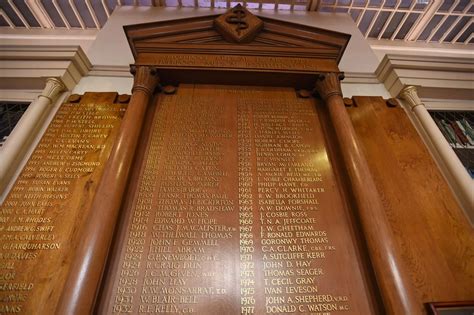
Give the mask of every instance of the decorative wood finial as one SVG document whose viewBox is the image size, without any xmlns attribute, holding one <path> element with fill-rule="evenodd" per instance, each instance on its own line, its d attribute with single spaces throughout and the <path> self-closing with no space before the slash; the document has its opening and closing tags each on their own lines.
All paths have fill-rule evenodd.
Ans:
<svg viewBox="0 0 474 315">
<path fill-rule="evenodd" d="M 227 41 L 239 43 L 246 43 L 251 42 L 263 27 L 263 21 L 255 16 L 240 4 L 237 5 L 221 16 L 214 20 L 215 27 L 217 30 Z"/>
</svg>

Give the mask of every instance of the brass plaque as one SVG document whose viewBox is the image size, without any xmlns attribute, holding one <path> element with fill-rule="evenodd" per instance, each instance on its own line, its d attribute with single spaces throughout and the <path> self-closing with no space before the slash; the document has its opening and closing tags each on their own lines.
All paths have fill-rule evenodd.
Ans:
<svg viewBox="0 0 474 315">
<path fill-rule="evenodd" d="M 7 198 L 0 208 L 0 314 L 53 314 L 72 258 L 83 220 L 87 215 L 97 183 L 102 173 L 104 164 L 108 156 L 125 108 L 123 104 L 91 103 L 72 104 L 66 103 L 61 106 L 42 139 L 36 148 Z"/>
<path fill-rule="evenodd" d="M 177 94 L 161 96 L 135 190 L 131 195 L 130 206 L 124 210 L 124 227 L 117 239 L 121 242 L 108 271 L 99 312 L 109 314 L 127 313 L 138 314 L 156 313 L 173 314 L 373 314 L 367 286 L 352 236 L 346 209 L 343 205 L 327 152 L 314 100 L 297 98 L 293 89 L 185 85 L 178 88 Z"/>
</svg>

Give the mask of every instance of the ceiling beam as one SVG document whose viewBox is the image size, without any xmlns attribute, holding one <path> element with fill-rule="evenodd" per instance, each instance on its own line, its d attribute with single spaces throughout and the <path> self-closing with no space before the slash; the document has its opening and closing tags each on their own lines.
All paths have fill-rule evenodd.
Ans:
<svg viewBox="0 0 474 315">
<path fill-rule="evenodd" d="M 425 10 L 420 19 L 418 19 L 417 23 L 413 26 L 408 34 L 405 38 L 408 41 L 416 41 L 436 13 L 443 2 L 443 0 L 433 0 Z"/>
<path fill-rule="evenodd" d="M 95 25 L 97 29 L 100 29 L 101 27 L 94 9 L 93 8 L 90 2 L 90 0 L 85 0 L 85 3 L 91 15 Z"/>
<path fill-rule="evenodd" d="M 15 25 L 14 24 L 2 8 L 0 8 L 0 16 L 1 16 L 6 20 L 10 27 L 11 28 L 15 28 Z"/>
<path fill-rule="evenodd" d="M 468 44 L 474 37 L 474 33 L 471 33 L 471 34 L 466 40 L 464 43 L 464 44 Z"/>
<path fill-rule="evenodd" d="M 458 24 L 462 17 L 462 15 L 458 15 L 456 19 L 443 35 L 438 42 L 444 42 L 445 38 L 449 35 L 457 24 Z"/>
<path fill-rule="evenodd" d="M 30 26 L 26 19 L 24 17 L 22 13 L 18 9 L 12 0 L 8 0 L 9 5 L 10 5 L 13 10 L 17 15 L 20 19 L 27 29 L 30 29 Z"/>
<path fill-rule="evenodd" d="M 67 29 L 71 29 L 71 28 L 70 24 L 68 20 L 65 16 L 63 12 L 59 6 L 57 2 L 57 0 L 52 0 L 53 5 L 58 12 L 58 13 L 60 16 Z"/>
<path fill-rule="evenodd" d="M 42 28 L 46 28 L 50 29 L 55 27 L 49 16 L 46 12 L 42 6 L 38 1 L 39 0 L 26 0 L 25 2 L 28 7 Z"/>
<path fill-rule="evenodd" d="M 106 3 L 105 4 L 105 0 L 101 0 L 102 5 L 107 16 L 107 18 L 109 18 L 111 13 L 110 14 L 109 9 Z"/>
<path fill-rule="evenodd" d="M 472 23 L 472 21 L 469 21 L 459 32 L 453 39 L 451 42 L 451 43 L 455 43 L 470 26 Z"/>
<path fill-rule="evenodd" d="M 86 27 L 81 15 L 80 14 L 78 11 L 76 6 L 73 0 L 69 0 L 69 4 L 71 7 L 78 21 L 81 26 L 82 29 L 86 29 Z"/>
<path fill-rule="evenodd" d="M 378 35 L 377 39 L 381 39 L 387 28 L 390 24 L 393 18 L 401 3 L 401 0 L 397 0 L 396 4 L 395 9 L 391 11 L 389 16 L 386 21 L 382 29 Z"/>
<path fill-rule="evenodd" d="M 449 15 L 444 15 L 440 21 L 438 23 L 431 31 L 429 35 L 425 41 L 427 42 L 427 43 L 431 41 L 431 40 L 441 27 L 442 27 L 448 16 Z"/>
</svg>

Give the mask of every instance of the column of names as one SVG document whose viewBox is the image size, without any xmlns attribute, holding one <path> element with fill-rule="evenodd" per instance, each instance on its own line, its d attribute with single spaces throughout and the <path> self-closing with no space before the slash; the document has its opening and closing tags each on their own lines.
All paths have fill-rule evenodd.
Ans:
<svg viewBox="0 0 474 315">
<path fill-rule="evenodd" d="M 143 251 L 141 255 L 121 254 L 120 270 L 121 278 L 115 281 L 115 305 L 122 304 L 131 308 L 108 308 L 113 312 L 151 313 L 236 314 L 316 314 L 320 315 L 355 314 L 366 307 L 366 300 L 355 301 L 353 294 L 364 296 L 364 291 L 351 292 L 352 286 L 362 288 L 359 276 L 349 268 L 358 268 L 352 247 L 344 248 L 350 239 L 341 202 L 327 155 L 319 119 L 313 101 L 298 98 L 289 90 L 276 95 L 264 89 L 216 88 L 215 92 L 187 87 L 180 87 L 177 95 L 164 97 L 152 128 L 152 134 L 129 227 L 127 249 L 131 246 Z M 121 286 L 127 283 L 133 284 L 128 289 Z"/>
<path fill-rule="evenodd" d="M 110 149 L 111 141 L 110 137 L 112 130 L 118 126 L 124 110 L 123 105 L 101 104 L 63 104 L 57 113 L 0 210 L 0 313 L 28 313 L 38 310 L 35 299 L 60 287 L 60 273 L 65 269 L 58 267 L 69 254 L 67 250 L 75 231 L 75 226 L 80 225 L 87 203 L 92 200 L 88 198 L 91 188 L 91 183 L 99 177 L 97 169 L 102 167 L 104 162 L 104 150 Z M 50 278 L 48 284 L 53 283 L 52 287 L 46 288 L 42 278 Z M 60 271 L 53 276 L 50 267 Z"/>
<path fill-rule="evenodd" d="M 178 105 L 171 100 L 165 101 L 160 105 L 160 110 L 155 120 L 137 199 L 129 232 L 128 241 L 141 252 L 132 256 L 125 252 L 120 273 L 128 276 L 119 278 L 113 312 L 164 313 L 197 313 L 207 299 L 226 295 L 226 287 L 213 280 L 221 274 L 216 270 L 225 269 L 225 254 L 220 249 L 230 246 L 230 240 L 237 235 L 237 229 L 222 220 L 234 212 L 234 202 L 222 184 L 229 176 L 222 161 L 228 140 L 231 136 L 228 127 L 223 126 L 215 118 L 223 115 L 222 109 L 203 102 L 182 99 Z M 123 288 L 120 283 L 130 283 L 129 288 Z M 169 117 L 173 117 L 173 124 L 168 122 Z M 137 238 L 131 237 L 134 233 L 139 233 Z M 127 296 L 120 292 L 130 292 Z M 147 209 L 142 213 L 141 207 Z"/>
</svg>

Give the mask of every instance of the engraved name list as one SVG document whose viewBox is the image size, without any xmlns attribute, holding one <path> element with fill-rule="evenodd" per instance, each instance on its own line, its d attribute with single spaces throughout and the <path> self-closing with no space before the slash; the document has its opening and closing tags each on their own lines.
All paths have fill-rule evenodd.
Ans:
<svg viewBox="0 0 474 315">
<path fill-rule="evenodd" d="M 284 89 L 233 87 L 214 87 L 181 85 L 176 95 L 163 95 L 155 116 L 135 195 L 131 207 L 123 245 L 118 254 L 116 273 L 107 280 L 112 282 L 105 309 L 110 313 L 217 314 L 358 314 L 369 307 L 350 235 L 345 226 L 347 221 L 328 158 L 314 100 L 296 98 L 294 90 Z"/>
</svg>

